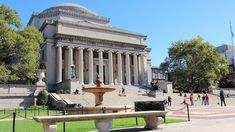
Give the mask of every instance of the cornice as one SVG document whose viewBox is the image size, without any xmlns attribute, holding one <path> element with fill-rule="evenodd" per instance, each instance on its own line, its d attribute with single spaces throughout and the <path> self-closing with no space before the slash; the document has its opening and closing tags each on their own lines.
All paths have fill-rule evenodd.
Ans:
<svg viewBox="0 0 235 132">
<path fill-rule="evenodd" d="M 57 41 L 58 42 L 72 43 L 75 43 L 87 45 L 88 44 L 94 46 L 100 46 L 104 45 L 104 47 L 115 47 L 113 46 L 118 47 L 125 48 L 127 44 L 131 48 L 126 48 L 126 50 L 132 50 L 139 49 L 143 50 L 148 46 L 144 45 L 130 43 L 126 43 L 113 41 L 107 40 L 98 39 L 85 37 L 77 36 L 62 34 L 57 33 L 57 34 L 54 35 L 54 37 Z"/>
</svg>

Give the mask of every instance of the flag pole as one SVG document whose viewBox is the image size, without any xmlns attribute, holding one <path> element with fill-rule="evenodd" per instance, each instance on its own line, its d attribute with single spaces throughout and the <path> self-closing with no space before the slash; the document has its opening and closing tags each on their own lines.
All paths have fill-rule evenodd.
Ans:
<svg viewBox="0 0 235 132">
<path fill-rule="evenodd" d="M 232 30 L 232 25 L 230 20 L 230 29 L 231 37 L 232 51 L 232 58 L 233 68 L 233 72 L 235 67 L 234 56 L 234 50 L 233 39 L 233 35 L 234 37 Z"/>
</svg>

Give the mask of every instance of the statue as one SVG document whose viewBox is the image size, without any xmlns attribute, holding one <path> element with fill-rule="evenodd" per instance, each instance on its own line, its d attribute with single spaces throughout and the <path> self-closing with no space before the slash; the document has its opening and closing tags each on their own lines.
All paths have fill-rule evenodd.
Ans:
<svg viewBox="0 0 235 132">
<path fill-rule="evenodd" d="M 74 78 L 76 78 L 76 72 L 75 68 L 76 70 L 75 65 L 72 65 L 71 68 L 71 76 L 72 80 Z"/>
<path fill-rule="evenodd" d="M 155 91 L 158 90 L 159 90 L 158 82 L 158 78 L 157 80 L 152 80 L 151 83 L 151 89 Z"/>
<path fill-rule="evenodd" d="M 97 78 L 96 83 L 97 87 L 101 87 L 102 82 L 103 81 L 99 79 L 99 75 L 97 75 Z"/>
</svg>

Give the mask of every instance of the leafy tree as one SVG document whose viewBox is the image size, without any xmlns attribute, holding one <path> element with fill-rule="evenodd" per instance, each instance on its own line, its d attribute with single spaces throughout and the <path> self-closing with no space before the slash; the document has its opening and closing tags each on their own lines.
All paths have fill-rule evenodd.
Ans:
<svg viewBox="0 0 235 132">
<path fill-rule="evenodd" d="M 0 75 L 0 82 L 4 82 L 4 83 L 17 80 L 21 80 L 34 79 L 34 74 L 36 70 L 38 67 L 38 63 L 40 52 L 40 46 L 43 42 L 43 38 L 41 33 L 35 28 L 27 26 L 26 28 L 22 30 L 21 27 L 21 23 L 19 19 L 18 13 L 14 10 L 10 9 L 6 6 L 1 4 L 0 9 Z"/>
<path fill-rule="evenodd" d="M 215 84 L 216 83 L 225 75 L 228 73 L 228 69 L 226 60 L 222 57 L 221 57 L 213 46 L 207 42 L 203 41 L 203 39 L 199 37 L 196 38 L 191 40 L 181 41 L 174 42 L 168 52 L 169 56 L 165 60 L 160 66 L 163 71 L 168 71 L 173 79 L 173 87 L 181 91 L 200 91 L 203 89 L 201 88 L 206 88 L 210 85 L 209 84 L 208 80 L 213 80 Z"/>
<path fill-rule="evenodd" d="M 39 92 L 37 98 L 37 105 L 44 105 L 42 106 L 46 105 L 47 101 L 48 103 L 48 94 L 46 90 L 43 90 Z"/>
</svg>

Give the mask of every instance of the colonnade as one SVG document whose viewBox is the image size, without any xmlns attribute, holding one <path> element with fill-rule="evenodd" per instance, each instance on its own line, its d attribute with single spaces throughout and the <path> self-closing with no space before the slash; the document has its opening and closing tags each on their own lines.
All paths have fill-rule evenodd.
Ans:
<svg viewBox="0 0 235 132">
<path fill-rule="evenodd" d="M 145 63 L 145 58 L 144 54 L 140 54 L 136 52 L 130 51 L 115 51 L 111 49 L 110 50 L 106 49 L 90 48 L 79 47 L 63 46 L 58 45 L 56 48 L 56 82 L 58 83 L 63 81 L 62 73 L 63 67 L 64 69 L 64 80 L 71 79 L 72 68 L 74 65 L 74 61 L 73 63 L 74 58 L 73 51 L 79 52 L 78 57 L 79 62 L 76 63 L 79 64 L 78 71 L 78 76 L 77 74 L 78 79 L 81 84 L 84 84 L 84 50 L 87 49 L 89 58 L 88 63 L 89 63 L 88 67 L 89 79 L 88 78 L 89 84 L 94 84 L 95 79 L 94 78 L 94 59 L 93 55 L 94 51 L 98 51 L 99 71 L 99 76 L 102 81 L 104 77 L 103 72 L 103 66 L 104 60 L 103 56 L 104 52 L 109 54 L 108 55 L 108 72 L 109 76 L 108 81 L 110 86 L 114 84 L 114 70 L 113 55 L 116 54 L 117 56 L 117 83 L 121 85 L 123 84 L 123 74 L 125 74 L 125 85 L 131 85 L 131 81 L 135 85 L 144 84 L 146 68 Z M 130 56 L 132 56 L 133 60 L 133 79 L 132 81 L 131 74 L 131 67 Z M 123 65 L 122 56 L 125 56 L 125 69 L 123 69 Z M 66 50 L 67 54 L 67 55 L 62 56 L 62 52 Z M 62 49 L 65 48 L 64 50 Z M 75 56 L 77 55 L 76 53 Z"/>
</svg>

